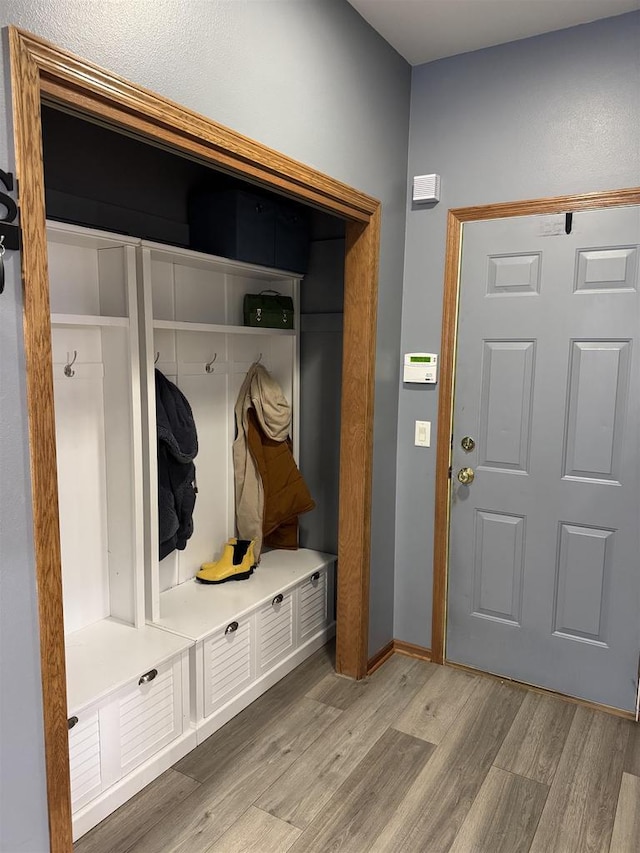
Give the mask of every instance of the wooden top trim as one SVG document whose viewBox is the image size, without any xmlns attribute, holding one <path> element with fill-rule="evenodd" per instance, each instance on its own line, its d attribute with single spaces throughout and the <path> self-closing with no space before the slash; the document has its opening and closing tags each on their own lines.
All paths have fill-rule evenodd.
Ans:
<svg viewBox="0 0 640 853">
<path fill-rule="evenodd" d="M 450 209 L 449 213 L 461 222 L 518 216 L 559 213 L 606 207 L 640 204 L 640 187 L 615 190 L 519 201 L 493 204 L 484 206 L 473 206 Z"/>
<path fill-rule="evenodd" d="M 89 111 L 117 123 L 117 113 L 140 117 L 145 123 L 144 132 L 148 136 L 151 125 L 172 135 L 172 142 L 186 152 L 218 160 L 222 168 L 279 186 L 290 194 L 307 198 L 315 205 L 359 221 L 367 221 L 380 205 L 378 200 L 236 132 L 202 115 L 60 48 L 37 36 L 15 27 L 9 27 L 12 38 L 19 42 L 40 71 L 42 93 L 57 101 L 81 106 L 84 112 Z M 159 136 L 169 143 L 165 134 Z M 308 193 L 309 184 L 314 193 Z"/>
</svg>

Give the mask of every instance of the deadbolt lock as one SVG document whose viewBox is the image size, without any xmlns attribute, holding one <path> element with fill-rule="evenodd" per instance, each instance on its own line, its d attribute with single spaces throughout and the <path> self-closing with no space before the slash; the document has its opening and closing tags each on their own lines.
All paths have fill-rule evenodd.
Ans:
<svg viewBox="0 0 640 853">
<path fill-rule="evenodd" d="M 457 478 L 460 483 L 464 485 L 468 485 L 472 483 L 475 477 L 475 474 L 472 468 L 468 467 L 464 467 L 459 470 L 457 474 Z"/>
<path fill-rule="evenodd" d="M 469 436 L 465 436 L 461 441 L 461 446 L 467 453 L 472 451 L 475 447 L 475 441 Z"/>
</svg>

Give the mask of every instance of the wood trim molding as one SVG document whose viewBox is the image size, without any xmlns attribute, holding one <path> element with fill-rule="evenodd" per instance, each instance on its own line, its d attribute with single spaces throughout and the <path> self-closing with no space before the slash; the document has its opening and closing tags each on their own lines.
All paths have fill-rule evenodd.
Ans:
<svg viewBox="0 0 640 853">
<path fill-rule="evenodd" d="M 367 667 L 367 675 L 370 675 L 383 665 L 386 661 L 392 657 L 394 653 L 394 641 L 392 640 L 381 649 L 368 660 Z"/>
<path fill-rule="evenodd" d="M 278 190 L 295 198 L 357 221 L 367 222 L 378 206 L 378 200 L 215 122 L 187 108 L 104 69 L 27 32 L 12 28 L 14 34 L 38 68 L 43 98 L 61 103 L 142 136 L 215 166 L 219 169 Z"/>
<path fill-rule="evenodd" d="M 428 662 L 432 662 L 432 650 L 422 646 L 398 640 L 394 640 L 394 652 L 403 655 Z"/>
<path fill-rule="evenodd" d="M 421 646 L 398 640 L 392 640 L 368 660 L 367 675 L 371 675 L 395 654 L 399 654 L 428 662 L 432 662 L 432 654 L 430 649 Z"/>
<path fill-rule="evenodd" d="M 451 434 L 453 411 L 454 373 L 458 301 L 458 282 L 461 251 L 462 223 L 453 211 L 449 211 L 447 228 L 440 371 L 439 408 L 437 431 L 435 512 L 434 517 L 434 558 L 432 612 L 432 660 L 441 665 L 444 661 L 446 618 L 447 579 L 450 495 Z"/>
<path fill-rule="evenodd" d="M 71 817 L 64 636 L 54 413 L 47 250 L 45 227 L 44 180 L 42 166 L 39 81 L 37 67 L 15 31 L 9 30 L 16 167 L 19 184 L 19 198 L 22 233 L 23 317 L 27 380 L 27 404 L 29 412 L 30 465 L 39 620 L 46 773 L 49 814 L 50 849 L 57 852 L 71 850 Z"/>
<path fill-rule="evenodd" d="M 376 325 L 380 211 L 379 207 L 373 214 L 368 227 L 356 222 L 347 223 L 346 238 L 343 338 L 340 459 L 342 468 L 346 464 L 352 474 L 344 477 L 341 469 L 339 492 L 339 532 L 337 586 L 339 604 L 336 628 L 336 667 L 338 671 L 360 679 L 367 674 L 369 610 L 370 518 L 371 499 Z M 367 507 L 366 512 L 354 512 L 353 507 Z M 367 571 L 354 571 L 356 566 L 367 566 Z M 345 573 L 345 565 L 353 567 Z M 353 582 L 357 573 L 358 583 Z"/>
<path fill-rule="evenodd" d="M 65 853 L 72 850 L 64 644 L 50 331 L 41 118 L 40 106 L 43 100 L 118 129 L 348 220 L 346 242 L 338 568 L 337 672 L 359 679 L 367 673 L 371 483 L 380 202 L 373 198 L 181 106 L 15 27 L 8 28 L 20 217 L 24 240 L 22 267 L 33 512 L 39 616 L 50 844 L 51 853 Z"/>
<path fill-rule="evenodd" d="M 560 213 L 639 204 L 640 188 L 633 187 L 608 191 L 579 194 L 493 204 L 484 206 L 474 206 L 451 209 L 450 213 L 461 222 L 532 215 Z"/>
<path fill-rule="evenodd" d="M 445 659 L 450 491 L 449 467 L 451 463 L 451 451 L 455 372 L 455 360 L 462 236 L 462 226 L 464 222 L 540 214 L 548 214 L 640 204 L 640 186 L 609 191 L 452 209 L 449 210 L 446 242 L 440 375 L 435 496 L 432 633 L 432 650 L 434 663 L 444 663 Z"/>
</svg>

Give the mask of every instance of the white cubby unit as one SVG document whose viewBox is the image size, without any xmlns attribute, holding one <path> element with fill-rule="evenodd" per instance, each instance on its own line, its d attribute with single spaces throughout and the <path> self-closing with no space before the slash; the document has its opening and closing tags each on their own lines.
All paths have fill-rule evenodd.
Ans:
<svg viewBox="0 0 640 853">
<path fill-rule="evenodd" d="M 271 289 L 292 297 L 297 307 L 300 276 L 186 250 L 145 242 L 141 243 L 143 343 L 148 434 L 155 442 L 155 367 L 178 386 L 191 405 L 198 432 L 199 451 L 195 460 L 198 491 L 194 513 L 194 532 L 184 551 L 176 551 L 160 562 L 158 558 L 157 485 L 157 458 L 155 452 L 146 453 L 149 504 L 146 554 L 147 564 L 147 617 L 155 624 L 162 618 L 162 593 L 182 583 L 191 582 L 202 564 L 220 557 L 224 545 L 234 533 L 234 480 L 231 448 L 235 434 L 234 408 L 240 387 L 251 364 L 259 359 L 279 383 L 292 406 L 292 437 L 297 458 L 298 434 L 298 314 L 296 308 L 293 331 L 243 326 L 243 301 L 245 294 Z"/>
<path fill-rule="evenodd" d="M 292 405 L 292 440 L 296 459 L 299 445 L 299 274 L 265 268 L 127 237 L 50 221 L 48 243 L 70 755 L 74 839 L 78 838 L 196 746 L 328 640 L 334 631 L 333 604 L 335 556 L 312 550 L 267 551 L 249 580 L 218 585 L 202 585 L 193 578 L 202 563 L 217 559 L 235 529 L 232 445 L 235 434 L 234 406 L 248 368 L 258 358 L 278 381 Z M 159 560 L 155 368 L 180 387 L 193 409 L 199 443 L 194 531 L 185 548 Z M 242 312 L 244 295 L 270 288 L 294 298 L 294 330 L 244 327 Z"/>
<path fill-rule="evenodd" d="M 137 240 L 56 223 L 48 223 L 48 250 L 59 507 L 74 838 L 84 833 L 194 746 L 195 736 L 190 724 L 188 651 L 189 641 L 146 624 L 144 594 L 142 419 L 140 401 L 139 336 L 136 263 Z M 131 714 L 148 721 L 149 727 L 134 722 Z"/>
<path fill-rule="evenodd" d="M 47 229 L 52 333 L 52 350 L 65 619 L 66 634 L 86 629 L 103 619 L 113 618 L 137 628 L 145 624 L 143 585 L 140 570 L 143 560 L 142 517 L 143 504 L 141 420 L 139 402 L 139 371 L 135 241 L 53 224 Z"/>
<path fill-rule="evenodd" d="M 191 720 L 201 742 L 325 642 L 333 632 L 332 593 L 334 557 L 311 550 L 265 552 L 255 574 L 246 582 L 204 586 L 193 579 L 201 564 L 219 558 L 225 543 L 235 532 L 232 444 L 235 436 L 235 402 L 249 367 L 259 359 L 281 386 L 292 407 L 292 442 L 297 459 L 299 440 L 299 299 L 300 275 L 142 241 L 140 303 L 143 333 L 142 350 L 146 371 L 143 383 L 148 440 L 155 441 L 155 367 L 182 389 L 192 408 L 198 432 L 199 451 L 195 460 L 198 491 L 194 513 L 194 532 L 185 549 L 159 560 L 157 505 L 157 458 L 154 452 L 146 453 L 147 507 L 146 575 L 147 613 L 150 623 L 190 639 Z M 243 296 L 270 289 L 292 297 L 294 304 L 294 329 L 282 330 L 243 326 Z M 305 588 L 316 590 L 314 604 L 322 614 L 309 633 Z"/>
</svg>

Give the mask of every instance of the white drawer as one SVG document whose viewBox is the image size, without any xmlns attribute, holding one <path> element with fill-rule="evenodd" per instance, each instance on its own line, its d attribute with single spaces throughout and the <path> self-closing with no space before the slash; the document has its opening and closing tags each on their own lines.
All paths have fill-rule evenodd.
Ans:
<svg viewBox="0 0 640 853">
<path fill-rule="evenodd" d="M 252 632 L 253 615 L 233 622 L 203 642 L 204 691 L 204 718 L 237 694 L 252 681 L 254 676 L 252 662 Z"/>
<path fill-rule="evenodd" d="M 72 810 L 76 811 L 98 795 L 102 789 L 100 722 L 98 710 L 91 710 L 70 718 L 72 726 L 69 731 L 69 744 Z"/>
<path fill-rule="evenodd" d="M 325 566 L 303 581 L 298 587 L 299 629 L 299 644 L 326 628 L 328 620 L 328 573 L 329 567 Z"/>
<path fill-rule="evenodd" d="M 140 677 L 139 682 L 128 686 L 116 695 L 121 771 L 124 776 L 180 735 L 183 729 L 182 702 L 182 663 L 179 659 L 165 663 Z"/>
<path fill-rule="evenodd" d="M 293 650 L 295 642 L 293 624 L 293 613 L 294 591 L 290 591 L 276 595 L 270 603 L 262 606 L 258 613 L 258 666 L 260 673 L 266 672 L 283 659 Z"/>
</svg>

